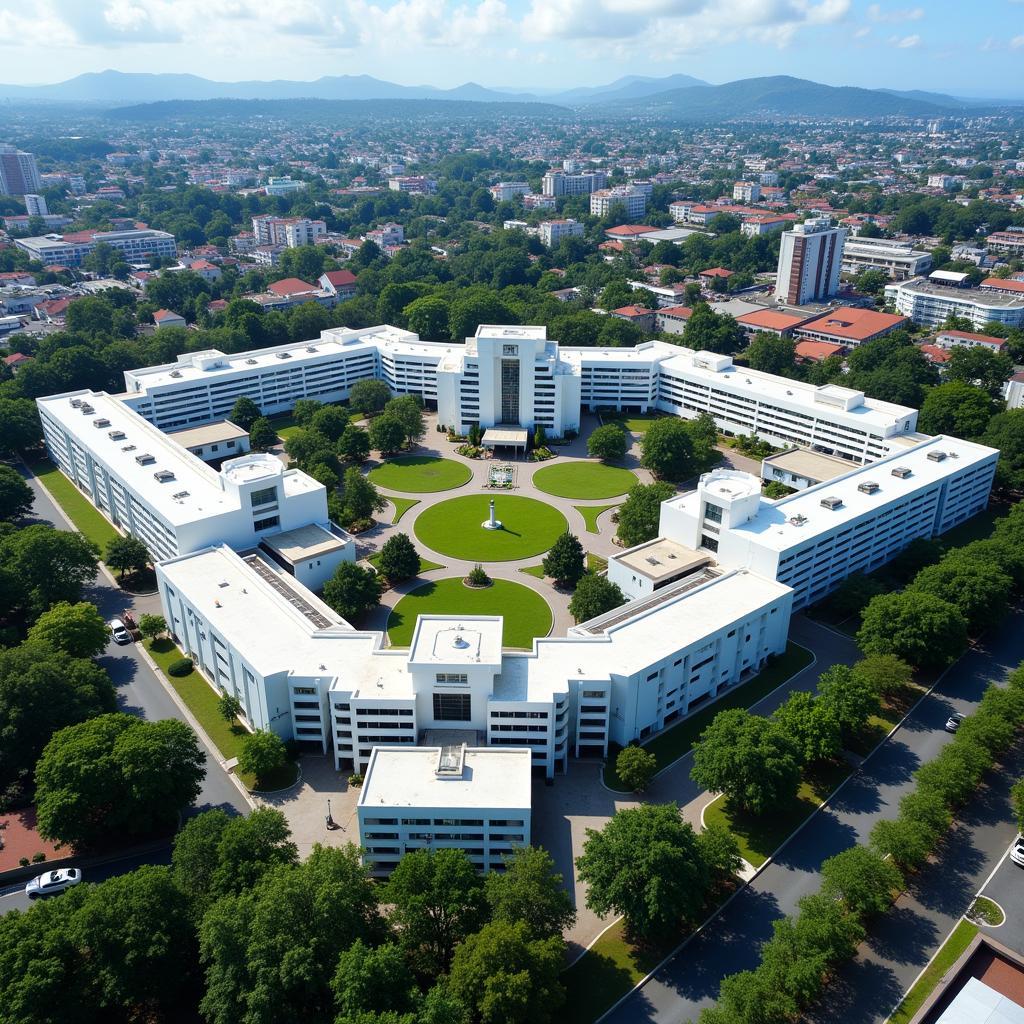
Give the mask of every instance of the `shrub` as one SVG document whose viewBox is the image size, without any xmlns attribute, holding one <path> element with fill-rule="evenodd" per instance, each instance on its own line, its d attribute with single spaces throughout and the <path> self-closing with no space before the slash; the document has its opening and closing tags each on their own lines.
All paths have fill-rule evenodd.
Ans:
<svg viewBox="0 0 1024 1024">
<path fill-rule="evenodd" d="M 192 659 L 187 657 L 183 657 L 174 661 L 169 665 L 167 670 L 170 675 L 177 677 L 183 677 L 188 675 L 192 672 L 194 667 Z"/>
<path fill-rule="evenodd" d="M 478 562 L 470 571 L 466 579 L 470 585 L 478 587 L 485 587 L 491 584 L 491 579 L 481 565 Z"/>
<path fill-rule="evenodd" d="M 364 780 L 364 774 L 357 772 L 349 775 L 347 780 L 349 785 L 356 787 L 360 787 Z"/>
<path fill-rule="evenodd" d="M 616 771 L 622 781 L 634 791 L 641 792 L 646 789 L 657 770 L 657 760 L 655 755 L 641 747 L 634 745 L 630 745 L 621 750 L 616 759 Z"/>
<path fill-rule="evenodd" d="M 30 863 L 29 858 L 24 856 L 19 859 L 19 865 L 22 867 L 28 867 Z"/>
<path fill-rule="evenodd" d="M 32 855 L 32 863 L 43 863 L 46 859 L 46 855 L 43 851 L 39 851 Z"/>
</svg>

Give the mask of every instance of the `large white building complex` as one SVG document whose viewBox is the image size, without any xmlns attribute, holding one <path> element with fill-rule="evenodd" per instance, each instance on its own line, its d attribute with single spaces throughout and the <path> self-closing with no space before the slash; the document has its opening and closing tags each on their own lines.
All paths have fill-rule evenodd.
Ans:
<svg viewBox="0 0 1024 1024">
<path fill-rule="evenodd" d="M 903 280 L 925 274 L 931 269 L 933 261 L 930 251 L 915 250 L 911 244 L 882 238 L 853 237 L 845 240 L 842 252 L 841 268 L 844 273 L 856 274 L 866 270 L 882 270 L 893 280 Z"/>
<path fill-rule="evenodd" d="M 838 293 L 846 229 L 833 226 L 829 217 L 817 217 L 795 225 L 792 230 L 782 233 L 775 291 L 776 300 L 794 305 L 824 301 Z"/>
<path fill-rule="evenodd" d="M 177 253 L 175 237 L 167 232 L 147 228 L 112 231 L 87 230 L 63 234 L 56 234 L 14 239 L 16 247 L 27 253 L 30 257 L 43 263 L 72 267 L 80 266 L 87 255 L 101 242 L 119 251 L 127 262 L 141 261 L 157 257 L 175 257 Z"/>
<path fill-rule="evenodd" d="M 1024 296 L 1004 293 L 992 290 L 951 287 L 932 283 L 923 278 L 915 278 L 907 281 L 885 286 L 885 301 L 892 304 L 898 312 L 921 324 L 932 326 L 939 326 L 951 315 L 968 318 L 976 330 L 993 321 L 1012 327 L 1024 326 Z"/>
</svg>

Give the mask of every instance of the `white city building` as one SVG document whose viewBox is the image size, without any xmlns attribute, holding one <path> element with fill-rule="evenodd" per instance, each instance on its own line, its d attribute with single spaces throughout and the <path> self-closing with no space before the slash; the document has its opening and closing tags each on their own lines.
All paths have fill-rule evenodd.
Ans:
<svg viewBox="0 0 1024 1024">
<path fill-rule="evenodd" d="M 41 236 L 13 239 L 16 246 L 44 264 L 59 264 L 63 266 L 80 266 L 85 257 L 100 243 L 104 243 L 119 251 L 127 262 L 139 262 L 155 257 L 175 257 L 177 253 L 175 237 L 167 232 L 150 229 L 130 229 L 102 232 L 89 230 L 62 235 L 57 233 Z"/>
<path fill-rule="evenodd" d="M 29 217 L 35 216 L 46 217 L 49 212 L 45 197 L 37 194 L 28 193 L 23 196 L 26 206 L 26 212 Z"/>
<path fill-rule="evenodd" d="M 305 181 L 292 179 L 289 175 L 280 177 L 269 177 L 264 187 L 265 194 L 269 196 L 285 196 L 304 189 L 306 185 Z"/>
<path fill-rule="evenodd" d="M 892 303 L 898 312 L 921 324 L 932 326 L 939 326 L 951 315 L 967 318 L 976 330 L 990 322 L 997 322 L 1012 327 L 1024 326 L 1024 296 L 1006 294 L 995 291 L 949 287 L 933 284 L 922 277 L 887 285 L 885 289 L 886 303 Z"/>
<path fill-rule="evenodd" d="M 794 305 L 823 301 L 838 294 L 840 272 L 846 229 L 832 226 L 830 218 L 819 216 L 794 226 L 792 230 L 781 235 L 775 294 L 776 300 Z"/>
<path fill-rule="evenodd" d="M 500 182 L 490 187 L 489 190 L 495 202 L 512 201 L 521 196 L 531 192 L 529 182 Z"/>
<path fill-rule="evenodd" d="M 554 197 L 565 195 L 587 194 L 603 188 L 607 181 L 606 171 L 596 171 L 573 174 L 566 173 L 561 170 L 551 170 L 542 177 L 542 195 Z"/>
<path fill-rule="evenodd" d="M 375 746 L 368 765 L 357 805 L 359 844 L 372 875 L 387 876 L 406 852 L 422 849 L 463 849 L 477 869 L 484 872 L 503 867 L 504 859 L 519 847 L 531 844 L 531 757 L 529 748 L 467 747 L 465 743 L 443 746 L 403 747 Z"/>
<path fill-rule="evenodd" d="M 326 234 L 327 229 L 325 221 L 305 218 L 288 218 L 269 215 L 259 215 L 252 218 L 253 235 L 255 244 L 263 246 L 281 246 L 289 248 L 316 244 L 317 240 Z"/>
<path fill-rule="evenodd" d="M 539 238 L 547 247 L 556 247 L 563 237 L 582 237 L 584 233 L 584 225 L 571 218 L 542 221 L 539 225 Z"/>
<path fill-rule="evenodd" d="M 646 210 L 647 195 L 644 191 L 631 185 L 624 185 L 592 192 L 590 198 L 590 213 L 595 216 L 602 217 L 607 216 L 616 206 L 623 206 L 626 216 L 631 220 L 635 220 L 643 216 Z"/>
<path fill-rule="evenodd" d="M 930 270 L 933 260 L 930 252 L 914 249 L 911 243 L 904 243 L 886 239 L 853 237 L 846 239 L 842 252 L 841 268 L 843 272 L 855 274 L 868 269 L 882 270 L 893 280 L 903 280 L 925 274 Z"/>
<path fill-rule="evenodd" d="M 734 184 L 732 196 L 734 201 L 749 203 L 756 202 L 761 198 L 761 184 L 758 182 L 741 181 Z"/>
</svg>

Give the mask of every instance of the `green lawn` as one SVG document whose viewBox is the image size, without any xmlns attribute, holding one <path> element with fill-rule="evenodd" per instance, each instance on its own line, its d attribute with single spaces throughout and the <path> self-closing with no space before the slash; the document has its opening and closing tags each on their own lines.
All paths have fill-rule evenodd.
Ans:
<svg viewBox="0 0 1024 1024">
<path fill-rule="evenodd" d="M 750 815 L 731 809 L 722 795 L 704 811 L 705 824 L 719 823 L 729 829 L 737 840 L 741 855 L 755 867 L 760 867 L 851 772 L 849 764 L 836 762 L 820 766 L 810 773 L 799 788 L 796 799 L 789 807 L 777 807 L 762 815 Z"/>
<path fill-rule="evenodd" d="M 270 419 L 270 424 L 282 441 L 286 440 L 304 428 L 299 425 L 291 414 L 285 414 Z"/>
<path fill-rule="evenodd" d="M 561 1015 L 566 1024 L 591 1024 L 617 1000 L 628 992 L 660 962 L 661 953 L 647 949 L 639 950 L 625 938 L 625 927 L 621 919 L 605 932 L 580 960 L 571 966 L 561 977 L 566 988 L 567 1000 Z"/>
<path fill-rule="evenodd" d="M 588 552 L 586 555 L 586 563 L 588 571 L 594 573 L 599 573 L 607 570 L 608 559 L 593 553 Z"/>
<path fill-rule="evenodd" d="M 488 519 L 490 495 L 478 494 L 446 500 L 425 510 L 417 517 L 414 530 L 420 541 L 433 551 L 474 562 L 517 560 L 546 552 L 558 536 L 569 528 L 562 512 L 535 499 L 501 494 L 494 496 L 496 518 L 503 523 L 503 529 L 491 531 L 484 529 L 481 524 Z"/>
<path fill-rule="evenodd" d="M 887 1024 L 908 1024 L 933 991 L 941 979 L 968 947 L 979 930 L 977 926 L 966 921 L 961 921 L 947 939 L 934 959 L 908 993 L 890 1018 Z"/>
<path fill-rule="evenodd" d="M 627 429 L 635 433 L 645 433 L 649 426 L 658 419 L 663 418 L 662 414 L 658 413 L 640 414 L 612 413 L 602 413 L 600 417 L 603 423 L 617 422 L 621 424 Z"/>
<path fill-rule="evenodd" d="M 587 531 L 596 534 L 600 532 L 597 525 L 597 520 L 600 515 L 611 508 L 615 508 L 616 504 L 608 504 L 597 506 L 573 506 L 580 513 L 584 520 Z"/>
<path fill-rule="evenodd" d="M 720 711 L 738 707 L 749 708 L 784 682 L 809 665 L 813 657 L 810 651 L 790 641 L 784 653 L 770 661 L 758 675 L 745 684 L 735 688 L 720 699 L 659 734 L 643 746 L 657 757 L 659 769 L 667 766 L 688 752 L 698 737 Z M 604 782 L 611 788 L 621 792 L 629 792 L 628 788 L 618 778 L 614 768 L 614 757 L 610 757 L 604 768 Z"/>
<path fill-rule="evenodd" d="M 599 462 L 567 462 L 545 467 L 534 473 L 533 482 L 538 489 L 556 496 L 574 499 L 604 499 L 624 494 L 639 481 L 637 477 L 628 470 L 603 464 Z"/>
<path fill-rule="evenodd" d="M 410 455 L 393 458 L 369 472 L 368 477 L 376 486 L 398 491 L 416 493 L 430 493 L 460 487 L 472 478 L 472 470 L 466 464 L 453 460 L 427 456 Z"/>
<path fill-rule="evenodd" d="M 408 510 L 419 503 L 419 499 L 413 499 L 388 495 L 384 496 L 390 501 L 394 507 L 395 511 L 392 521 L 393 524 L 397 524 Z"/>
<path fill-rule="evenodd" d="M 436 569 L 443 568 L 442 564 L 425 559 L 420 556 L 418 573 L 421 574 Z M 376 552 L 370 555 L 367 559 L 374 568 L 379 570 L 380 552 Z"/>
<path fill-rule="evenodd" d="M 104 551 L 108 542 L 121 535 L 64 474 L 47 460 L 40 460 L 30 466 L 33 474 L 42 482 L 53 498 L 61 507 L 78 531 Z"/>
<path fill-rule="evenodd" d="M 521 568 L 519 571 L 532 576 L 538 579 L 544 579 L 545 575 L 543 565 L 539 563 L 539 565 Z"/>
<path fill-rule="evenodd" d="M 401 599 L 392 611 L 388 623 L 388 631 L 392 646 L 410 646 L 418 615 L 429 614 L 504 615 L 503 646 L 516 648 L 531 648 L 534 637 L 546 636 L 552 626 L 552 614 L 543 598 L 525 585 L 495 579 L 491 587 L 477 590 L 466 587 L 460 578 L 450 578 L 424 584 Z"/>
</svg>

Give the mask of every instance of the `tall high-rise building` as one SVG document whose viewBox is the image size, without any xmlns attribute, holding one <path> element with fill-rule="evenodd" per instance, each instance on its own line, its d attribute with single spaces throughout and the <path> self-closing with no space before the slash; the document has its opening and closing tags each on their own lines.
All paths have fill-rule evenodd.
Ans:
<svg viewBox="0 0 1024 1024">
<path fill-rule="evenodd" d="M 22 195 L 41 192 L 42 184 L 34 154 L 23 152 L 10 145 L 1 145 L 0 150 L 0 194 Z"/>
<path fill-rule="evenodd" d="M 31 193 L 25 193 L 24 198 L 26 206 L 26 211 L 29 216 L 36 216 L 45 217 L 49 213 L 45 197 L 40 195 Z"/>
<path fill-rule="evenodd" d="M 841 262 L 847 229 L 832 226 L 830 218 L 820 216 L 794 226 L 793 230 L 782 234 L 775 292 L 775 299 L 795 305 L 825 300 L 838 294 Z"/>
</svg>

